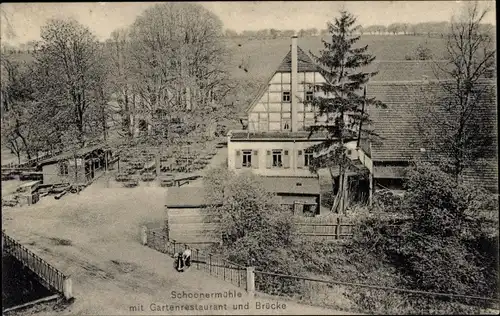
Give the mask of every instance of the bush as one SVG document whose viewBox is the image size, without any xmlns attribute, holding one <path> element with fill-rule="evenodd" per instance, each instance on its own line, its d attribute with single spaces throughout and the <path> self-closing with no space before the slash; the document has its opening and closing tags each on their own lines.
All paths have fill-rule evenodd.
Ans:
<svg viewBox="0 0 500 316">
<path fill-rule="evenodd" d="M 431 49 L 426 46 L 428 44 L 426 43 L 424 44 L 419 44 L 416 50 L 416 59 L 421 60 L 431 60 L 432 58 L 432 53 Z"/>
<path fill-rule="evenodd" d="M 386 189 L 382 190 L 376 192 L 373 197 L 373 207 L 376 209 L 391 213 L 395 213 L 399 212 L 402 199 L 402 197 L 394 194 L 391 190 Z"/>
<path fill-rule="evenodd" d="M 389 216 L 381 216 L 384 210 L 379 210 L 380 214 L 365 219 L 356 227 L 354 239 L 350 245 L 352 259 L 356 260 L 371 256 L 378 257 L 378 261 L 396 268 L 401 277 L 396 283 L 403 287 L 417 290 L 492 297 L 496 296 L 498 275 L 498 251 L 495 246 L 498 239 L 497 227 L 499 221 L 492 215 L 497 213 L 496 205 L 487 192 L 461 184 L 438 168 L 427 164 L 418 164 L 409 171 L 406 194 L 401 200 L 391 205 L 391 201 L 386 199 L 376 207 L 386 206 L 391 212 L 403 215 L 395 220 L 388 220 Z M 452 308 L 440 299 L 426 303 L 430 309 L 441 304 Z M 465 312 L 468 307 L 454 303 L 454 308 Z M 423 303 L 415 303 L 419 308 L 423 308 Z M 405 216 L 411 219 L 404 220 Z"/>
<path fill-rule="evenodd" d="M 211 189 L 219 192 L 212 192 L 214 196 L 224 191 L 223 205 L 212 210 L 219 214 L 220 222 L 219 229 L 223 239 L 222 252 L 227 259 L 236 263 L 247 266 L 254 266 L 257 270 L 296 275 L 302 272 L 302 262 L 300 254 L 300 244 L 297 239 L 295 227 L 290 211 L 282 208 L 276 196 L 267 192 L 256 175 L 248 174 L 236 175 L 215 169 L 206 177 L 207 184 Z M 292 280 L 284 280 L 280 278 L 265 277 L 261 280 L 256 280 L 256 286 L 267 293 L 294 293 L 300 290 L 296 282 Z"/>
</svg>

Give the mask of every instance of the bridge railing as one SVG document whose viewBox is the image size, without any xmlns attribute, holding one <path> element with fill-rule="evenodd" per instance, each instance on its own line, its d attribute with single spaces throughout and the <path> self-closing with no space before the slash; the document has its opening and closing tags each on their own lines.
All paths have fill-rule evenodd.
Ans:
<svg viewBox="0 0 500 316">
<path fill-rule="evenodd" d="M 7 254 L 11 255 L 37 275 L 40 281 L 48 288 L 64 295 L 66 299 L 72 298 L 72 283 L 71 278 L 67 276 L 24 246 L 2 231 L 2 251 Z"/>
</svg>

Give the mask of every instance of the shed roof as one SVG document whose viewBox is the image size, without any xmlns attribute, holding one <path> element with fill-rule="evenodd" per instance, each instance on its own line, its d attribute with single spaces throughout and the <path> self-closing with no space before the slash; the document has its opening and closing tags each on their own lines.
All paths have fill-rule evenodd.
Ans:
<svg viewBox="0 0 500 316">
<path fill-rule="evenodd" d="M 218 205 L 222 204 L 222 201 L 214 203 L 209 200 L 207 193 L 204 187 L 168 187 L 167 192 L 166 207 L 171 208 L 198 208 L 207 206 L 212 205 Z"/>
<path fill-rule="evenodd" d="M 66 152 L 56 156 L 43 160 L 38 163 L 38 165 L 42 166 L 48 164 L 59 162 L 59 161 L 69 159 L 75 157 L 75 153 L 71 152 Z M 80 158 L 94 151 L 100 149 L 102 149 L 107 145 L 101 144 L 78 149 L 76 152 L 76 158 Z"/>
<path fill-rule="evenodd" d="M 300 177 L 272 176 L 268 176 L 266 177 L 262 177 L 262 182 L 265 188 L 270 192 L 278 194 L 289 194 L 312 195 L 320 195 L 320 188 L 319 179 L 316 177 Z"/>
</svg>

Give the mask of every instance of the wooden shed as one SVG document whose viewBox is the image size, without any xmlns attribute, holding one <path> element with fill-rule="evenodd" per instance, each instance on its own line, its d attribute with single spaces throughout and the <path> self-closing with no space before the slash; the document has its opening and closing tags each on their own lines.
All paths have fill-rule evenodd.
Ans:
<svg viewBox="0 0 500 316">
<path fill-rule="evenodd" d="M 207 199 L 205 188 L 201 187 L 170 187 L 167 189 L 166 212 L 166 224 L 170 241 L 187 244 L 193 247 L 202 248 L 221 242 L 221 238 L 217 231 L 218 217 L 209 210 L 209 206 L 218 206 L 222 205 L 222 201 L 213 203 Z"/>
<path fill-rule="evenodd" d="M 78 184 L 84 184 L 89 182 L 103 173 L 108 166 L 108 162 L 113 159 L 111 150 L 103 145 L 97 145 L 90 147 L 82 148 L 74 152 L 67 152 L 39 162 L 38 165 L 42 170 L 44 184 L 57 184 L 61 183 Z"/>
<path fill-rule="evenodd" d="M 282 205 L 286 205 L 290 207 L 295 215 L 305 215 L 314 216 L 319 214 L 320 210 L 320 186 L 318 177 L 313 177 L 275 176 L 271 177 L 261 177 L 264 186 L 268 191 L 277 195 L 281 200 Z"/>
</svg>

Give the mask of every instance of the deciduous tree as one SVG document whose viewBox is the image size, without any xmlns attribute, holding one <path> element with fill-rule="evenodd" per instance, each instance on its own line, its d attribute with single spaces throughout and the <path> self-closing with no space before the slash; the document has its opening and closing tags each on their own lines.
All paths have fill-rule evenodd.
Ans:
<svg viewBox="0 0 500 316">
<path fill-rule="evenodd" d="M 106 43 L 107 59 L 110 72 L 109 83 L 115 107 L 109 107 L 112 112 L 113 121 L 117 122 L 120 127 L 118 134 L 131 142 L 134 135 L 134 125 L 136 120 L 135 113 L 135 88 L 134 76 L 131 70 L 131 57 L 129 31 L 126 29 L 118 29 L 112 32 L 111 37 Z"/>
<path fill-rule="evenodd" d="M 212 112 L 217 101 L 223 100 L 229 89 L 225 64 L 226 50 L 222 40 L 223 32 L 222 23 L 218 17 L 198 4 L 173 2 L 155 5 L 138 17 L 130 29 L 132 70 L 135 74 L 139 99 L 140 114 L 149 121 L 151 127 L 157 124 L 152 122 L 157 118 L 156 113 L 160 111 L 165 114 L 160 117 L 167 119 L 178 116 L 182 116 L 187 119 L 192 116 L 202 117 Z"/>
<path fill-rule="evenodd" d="M 458 181 L 464 170 L 471 166 L 477 165 L 482 159 L 492 155 L 492 150 L 494 127 L 490 119 L 494 115 L 493 110 L 495 102 L 495 83 L 489 78 L 491 69 L 495 64 L 495 54 L 494 39 L 480 27 L 488 9 L 482 9 L 479 3 L 467 3 L 461 15 L 453 18 L 446 45 L 447 49 L 447 59 L 449 63 L 445 66 L 436 65 L 436 75 L 439 82 L 434 85 L 435 89 L 429 88 L 423 101 L 427 103 L 429 109 L 420 115 L 419 125 L 428 154 L 429 158 L 440 163 L 443 168 L 455 176 Z"/>
<path fill-rule="evenodd" d="M 95 36 L 85 27 L 74 20 L 59 20 L 55 19 L 48 22 L 41 30 L 41 40 L 34 54 L 36 67 L 38 75 L 37 99 L 41 106 L 57 108 L 57 113 L 59 124 L 72 125 L 76 128 L 77 133 L 73 136 L 83 148 L 91 132 L 90 128 L 91 110 L 100 102 L 96 93 L 103 84 L 105 78 L 101 48 Z M 61 130 L 67 130 L 67 126 L 61 126 Z"/>
</svg>

